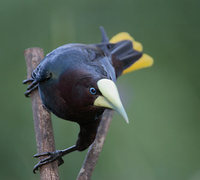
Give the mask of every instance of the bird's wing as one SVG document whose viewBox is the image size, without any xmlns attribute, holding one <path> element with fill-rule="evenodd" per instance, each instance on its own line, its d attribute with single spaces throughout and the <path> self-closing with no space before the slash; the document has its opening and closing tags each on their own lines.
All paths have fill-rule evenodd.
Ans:
<svg viewBox="0 0 200 180">
<path fill-rule="evenodd" d="M 36 68 L 32 73 L 32 77 L 35 81 L 40 82 L 45 81 L 49 79 L 50 79 L 51 75 L 51 72 L 49 72 L 45 65 L 47 62 L 44 61 L 46 60 L 45 57 L 42 61 Z"/>
<path fill-rule="evenodd" d="M 152 66 L 153 62 L 153 58 L 146 54 L 142 52 L 143 50 L 142 44 L 134 40 L 129 34 L 125 32 L 121 32 L 113 37 L 112 39 L 111 37 L 110 43 L 115 44 L 112 51 L 110 52 L 115 55 L 116 55 L 117 59 L 124 63 L 123 64 L 124 68 L 122 73 L 124 74 L 140 69 Z"/>
</svg>

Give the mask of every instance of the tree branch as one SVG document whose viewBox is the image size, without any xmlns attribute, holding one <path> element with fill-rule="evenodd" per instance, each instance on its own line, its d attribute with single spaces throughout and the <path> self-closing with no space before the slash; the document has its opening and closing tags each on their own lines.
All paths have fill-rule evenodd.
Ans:
<svg viewBox="0 0 200 180">
<path fill-rule="evenodd" d="M 90 180 L 95 167 L 100 153 L 102 149 L 109 127 L 110 123 L 112 119 L 113 111 L 111 110 L 105 110 L 104 114 L 103 114 L 101 122 L 99 126 L 97 134 L 94 142 L 89 149 L 84 162 L 80 171 L 78 175 L 77 180 Z"/>
<path fill-rule="evenodd" d="M 39 90 L 35 90 L 35 91 L 31 93 L 32 107 L 35 133 L 36 137 L 37 151 L 38 153 L 55 151 L 55 145 L 53 131 L 50 113 L 43 107 L 38 91 Z M 27 78 L 30 78 L 32 72 L 37 66 L 43 58 L 44 57 L 43 50 L 39 48 L 30 48 L 25 50 L 24 54 L 26 62 L 27 68 Z M 59 180 L 58 169 L 57 161 L 50 163 L 43 165 L 40 169 L 40 176 L 41 180 Z"/>
</svg>

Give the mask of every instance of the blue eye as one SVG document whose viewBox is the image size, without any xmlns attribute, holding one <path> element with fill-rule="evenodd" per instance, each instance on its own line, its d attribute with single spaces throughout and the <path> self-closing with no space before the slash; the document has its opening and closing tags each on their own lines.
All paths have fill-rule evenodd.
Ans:
<svg viewBox="0 0 200 180">
<path fill-rule="evenodd" d="M 96 89 L 93 87 L 91 87 L 89 91 L 90 91 L 91 94 L 95 95 L 96 93 Z"/>
</svg>

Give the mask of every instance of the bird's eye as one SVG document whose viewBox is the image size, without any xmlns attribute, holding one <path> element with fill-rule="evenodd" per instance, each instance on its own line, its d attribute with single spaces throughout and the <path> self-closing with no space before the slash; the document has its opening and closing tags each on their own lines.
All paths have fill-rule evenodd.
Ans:
<svg viewBox="0 0 200 180">
<path fill-rule="evenodd" d="M 91 94 L 95 95 L 96 93 L 96 89 L 93 87 L 91 87 L 89 91 L 90 91 Z"/>
</svg>

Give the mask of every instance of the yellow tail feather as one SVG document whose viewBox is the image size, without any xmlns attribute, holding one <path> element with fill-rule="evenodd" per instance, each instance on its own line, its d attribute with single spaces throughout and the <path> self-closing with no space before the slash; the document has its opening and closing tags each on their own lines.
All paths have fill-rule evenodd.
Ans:
<svg viewBox="0 0 200 180">
<path fill-rule="evenodd" d="M 124 74 L 140 69 L 152 66 L 153 64 L 153 58 L 146 54 L 143 54 L 141 58 L 138 60 L 132 65 L 123 71 L 123 75 Z M 112 43 L 116 43 L 120 41 L 127 40 L 128 40 L 132 41 L 134 49 L 135 50 L 141 52 L 142 52 L 143 48 L 142 44 L 139 42 L 135 41 L 133 37 L 131 37 L 129 33 L 125 32 L 120 32 L 122 33 L 119 33 L 113 37 L 111 38 L 110 42 Z"/>
<path fill-rule="evenodd" d="M 143 54 L 141 58 L 138 60 L 132 65 L 123 71 L 123 75 L 124 74 L 140 69 L 152 66 L 153 64 L 153 58 L 146 54 Z"/>
</svg>

